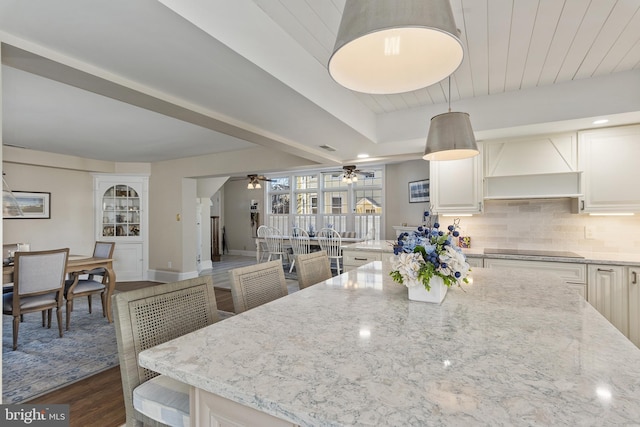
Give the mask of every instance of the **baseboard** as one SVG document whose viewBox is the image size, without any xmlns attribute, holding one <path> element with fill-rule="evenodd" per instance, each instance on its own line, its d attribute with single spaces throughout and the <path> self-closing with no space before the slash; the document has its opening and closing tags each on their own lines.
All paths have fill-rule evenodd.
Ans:
<svg viewBox="0 0 640 427">
<path fill-rule="evenodd" d="M 228 254 L 230 255 L 234 255 L 247 256 L 256 257 L 256 251 L 235 250 L 229 250 Z"/>
<path fill-rule="evenodd" d="M 171 283 L 179 281 L 198 277 L 199 275 L 197 271 L 187 272 L 165 271 L 159 270 L 149 270 L 148 273 L 149 280 L 164 283 Z"/>
<path fill-rule="evenodd" d="M 202 261 L 198 267 L 199 271 L 201 271 L 214 268 L 213 267 L 213 263 L 212 260 L 204 260 L 206 261 Z"/>
</svg>

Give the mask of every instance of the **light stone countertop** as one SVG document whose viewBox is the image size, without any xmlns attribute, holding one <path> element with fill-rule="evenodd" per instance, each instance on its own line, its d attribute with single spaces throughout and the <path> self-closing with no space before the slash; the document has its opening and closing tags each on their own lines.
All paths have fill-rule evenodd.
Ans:
<svg viewBox="0 0 640 427">
<path fill-rule="evenodd" d="M 143 366 L 218 395 L 303 426 L 514 425 L 636 425 L 640 419 L 640 351 L 578 294 L 559 284 L 559 278 L 551 273 L 474 268 L 472 284 L 450 289 L 442 305 L 409 301 L 406 288 L 393 282 L 388 275 L 389 264 L 378 261 L 140 353 L 140 362 Z"/>
<path fill-rule="evenodd" d="M 640 267 L 640 255 L 615 253 L 599 253 L 575 252 L 585 258 L 549 256 L 535 256 L 508 254 L 484 254 L 483 249 L 472 249 L 462 249 L 465 256 L 472 258 L 484 258 L 503 259 L 526 260 L 579 263 L 588 264 L 619 265 Z M 392 253 L 394 240 L 383 240 L 381 241 L 369 241 L 351 244 L 342 248 L 353 251 L 376 251 Z"/>
</svg>

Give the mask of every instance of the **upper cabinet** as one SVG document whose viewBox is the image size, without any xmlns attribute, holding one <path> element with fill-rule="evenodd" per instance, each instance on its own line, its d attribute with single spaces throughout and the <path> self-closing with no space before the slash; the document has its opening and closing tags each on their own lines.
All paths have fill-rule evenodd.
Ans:
<svg viewBox="0 0 640 427">
<path fill-rule="evenodd" d="M 580 178 L 581 173 L 578 164 L 578 145 L 576 133 L 565 133 L 517 139 L 507 139 L 484 142 L 484 178 L 485 182 L 484 195 L 486 199 L 537 198 L 562 197 L 577 197 L 581 195 Z"/>
<path fill-rule="evenodd" d="M 636 163 L 640 158 L 640 125 L 634 125 L 611 128 L 598 129 L 579 132 L 579 166 L 583 171 L 582 182 L 584 197 L 579 206 L 581 212 L 606 213 L 640 212 L 640 168 Z"/>
<path fill-rule="evenodd" d="M 478 143 L 480 155 L 467 159 L 444 161 L 431 161 L 429 165 L 430 169 L 430 203 L 434 214 L 466 214 L 481 213 L 483 208 L 482 181 L 482 144 Z"/>
</svg>

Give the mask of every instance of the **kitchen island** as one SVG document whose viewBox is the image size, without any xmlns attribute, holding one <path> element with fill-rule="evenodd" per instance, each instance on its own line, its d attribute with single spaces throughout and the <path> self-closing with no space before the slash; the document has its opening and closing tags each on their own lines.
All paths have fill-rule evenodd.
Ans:
<svg viewBox="0 0 640 427">
<path fill-rule="evenodd" d="M 463 289 L 452 287 L 441 305 L 408 301 L 406 288 L 390 280 L 388 264 L 377 261 L 141 353 L 139 364 L 193 386 L 192 425 L 206 425 L 227 409 L 229 400 L 236 403 L 233 416 L 263 414 L 283 420 L 284 425 L 321 426 L 365 425 L 378 426 L 433 425 L 609 425 L 636 424 L 640 418 L 640 351 L 578 294 L 559 284 L 562 280 L 552 273 L 475 268 L 472 282 Z"/>
</svg>

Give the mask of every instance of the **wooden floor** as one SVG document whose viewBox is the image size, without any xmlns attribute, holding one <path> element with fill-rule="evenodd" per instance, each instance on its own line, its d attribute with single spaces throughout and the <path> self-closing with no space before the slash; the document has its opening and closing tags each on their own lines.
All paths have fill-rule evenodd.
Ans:
<svg viewBox="0 0 640 427">
<path fill-rule="evenodd" d="M 34 404 L 70 404 L 70 427 L 105 427 L 120 426 L 125 423 L 125 414 L 123 394 L 119 367 L 114 367 L 103 372 L 37 398 L 27 402 Z M 213 276 L 214 286 L 216 285 L 215 292 L 218 309 L 233 312 L 233 303 L 229 286 L 228 270 L 246 265 L 255 264 L 255 258 L 225 255 L 220 262 L 215 262 L 213 270 L 204 272 Z M 120 291 L 127 291 L 157 285 L 157 282 L 127 282 L 118 284 L 115 288 Z"/>
</svg>

